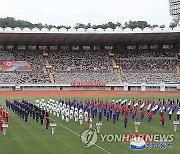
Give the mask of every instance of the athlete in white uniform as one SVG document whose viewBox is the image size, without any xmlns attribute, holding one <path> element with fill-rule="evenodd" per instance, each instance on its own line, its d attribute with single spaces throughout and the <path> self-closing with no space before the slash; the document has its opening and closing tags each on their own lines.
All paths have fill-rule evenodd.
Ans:
<svg viewBox="0 0 180 154">
<path fill-rule="evenodd" d="M 96 124 L 97 130 L 98 135 L 100 132 L 100 127 L 102 126 L 102 122 L 98 121 Z"/>
<path fill-rule="evenodd" d="M 179 126 L 179 122 L 176 118 L 173 122 L 174 126 L 174 130 L 176 133 L 177 129 L 178 124 Z"/>
<path fill-rule="evenodd" d="M 79 115 L 79 120 L 81 126 L 83 123 L 83 115 L 81 111 Z"/>
<path fill-rule="evenodd" d="M 52 127 L 52 134 L 54 134 L 55 128 L 57 125 L 54 120 L 51 124 L 50 122 L 50 126 Z"/>
<path fill-rule="evenodd" d="M 178 108 L 176 115 L 177 113 L 177 120 L 179 120 L 180 118 L 180 108 Z"/>
<path fill-rule="evenodd" d="M 74 118 L 73 117 L 73 109 L 71 107 L 70 112 L 70 119 Z"/>
<path fill-rule="evenodd" d="M 137 131 L 138 133 L 138 128 L 140 124 L 141 123 L 136 120 L 134 123 L 136 133 Z"/>
<path fill-rule="evenodd" d="M 88 119 L 88 112 L 86 110 L 84 113 L 85 120 L 87 123 Z"/>
<path fill-rule="evenodd" d="M 74 113 L 75 122 L 79 121 L 78 120 L 78 112 L 76 110 Z"/>
<path fill-rule="evenodd" d="M 58 118 L 59 116 L 60 110 L 58 109 L 60 108 L 56 108 L 56 113 Z"/>
<path fill-rule="evenodd" d="M 62 107 L 61 116 L 63 121 L 65 118 L 65 109 L 66 108 Z"/>
<path fill-rule="evenodd" d="M 56 108 L 57 107 L 53 106 L 53 114 L 55 117 L 56 113 Z"/>
<path fill-rule="evenodd" d="M 69 122 L 69 109 L 66 109 L 66 122 Z"/>
</svg>

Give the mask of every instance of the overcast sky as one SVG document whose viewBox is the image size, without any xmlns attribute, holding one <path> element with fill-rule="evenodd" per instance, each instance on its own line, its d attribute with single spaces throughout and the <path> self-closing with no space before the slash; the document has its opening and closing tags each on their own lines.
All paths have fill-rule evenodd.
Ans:
<svg viewBox="0 0 180 154">
<path fill-rule="evenodd" d="M 39 23 L 57 25 L 68 25 L 73 26 L 77 23 L 83 23 L 88 24 L 86 23 L 99 24 L 106 23 L 110 21 L 115 22 L 119 22 L 123 24 L 125 21 L 134 20 L 143 20 L 147 21 L 151 24 L 156 24 L 160 25 L 164 24 L 169 26 L 169 24 L 172 20 L 169 14 L 169 0 L 0 0 L 0 18 L 8 17 L 15 17 L 16 19 L 20 19 L 32 22 L 33 23 Z"/>
</svg>

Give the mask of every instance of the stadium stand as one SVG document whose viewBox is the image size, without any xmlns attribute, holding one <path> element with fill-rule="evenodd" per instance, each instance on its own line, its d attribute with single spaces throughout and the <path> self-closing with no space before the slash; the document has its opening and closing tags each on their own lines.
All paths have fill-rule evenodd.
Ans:
<svg viewBox="0 0 180 154">
<path fill-rule="evenodd" d="M 42 71 L 42 69 L 45 64 L 42 58 L 42 51 L 28 50 L 21 50 L 15 51 L 17 50 L 11 50 L 10 53 L 14 56 L 14 60 L 21 61 L 26 61 L 30 62 L 30 64 L 32 71 Z"/>
<path fill-rule="evenodd" d="M 155 84 L 153 83 L 180 83 L 180 75 L 178 72 L 177 74 L 177 69 L 176 67 L 178 62 L 175 57 L 176 50 L 170 49 L 166 49 L 156 50 L 158 49 L 153 50 L 149 49 L 151 50 L 121 50 L 116 52 L 115 51 L 117 64 L 121 67 L 121 74 L 123 82 L 126 82 L 132 84 L 142 83 L 143 82 Z"/>
<path fill-rule="evenodd" d="M 29 50 L 11 50 L 7 51 L 0 51 L 0 61 L 25 61 L 29 62 L 31 70 L 30 72 L 22 71 L 9 71 L 11 72 L 5 71 L 1 71 L 0 74 L 0 83 L 22 83 L 50 83 L 48 74 L 44 74 L 42 71 L 43 65 L 44 67 L 44 62 L 42 58 L 41 57 L 41 51 Z M 0 68 L 1 70 L 2 68 L 2 62 Z"/>
<path fill-rule="evenodd" d="M 0 51 L 0 60 L 14 60 L 15 59 L 14 55 L 6 51 Z"/>
<path fill-rule="evenodd" d="M 71 70 L 82 71 L 87 71 L 91 70 L 93 71 L 95 67 L 98 69 L 106 71 L 110 70 L 110 65 L 109 61 L 107 57 L 107 52 L 105 51 L 84 51 L 78 50 L 80 51 L 51 51 L 50 54 L 51 54 L 50 63 L 55 69 L 55 71 L 66 71 L 69 66 L 70 71 Z"/>
<path fill-rule="evenodd" d="M 135 84 L 140 84 L 144 82 L 146 83 L 153 84 L 164 83 L 175 84 L 180 83 L 180 74 L 176 73 L 122 73 L 122 77 L 123 81 L 128 83 Z"/>
<path fill-rule="evenodd" d="M 48 58 L 43 59 L 43 51 L 27 50 L 11 50 L 9 51 L 0 51 L 0 60 L 2 61 L 6 60 L 27 61 L 30 63 L 31 68 L 31 72 L 9 72 L 11 73 L 1 71 L 0 76 L 0 83 L 17 83 L 15 82 L 24 83 L 48 83 L 69 84 L 72 82 L 105 82 L 109 84 L 120 84 L 120 77 L 117 76 L 117 72 L 112 70 L 113 63 L 108 56 L 109 52 L 107 50 L 93 51 L 92 50 L 84 51 L 80 50 L 76 51 L 48 51 Z M 155 83 L 180 83 L 180 74 L 176 72 L 176 68 L 178 61 L 175 57 L 175 50 L 170 50 L 166 49 L 162 50 L 153 50 L 123 50 L 113 51 L 115 54 L 115 61 L 116 65 L 120 66 L 121 70 L 121 75 L 122 81 L 134 84 L 145 82 L 154 84 Z M 42 71 L 46 63 L 54 68 L 53 72 Z"/>
<path fill-rule="evenodd" d="M 112 73 L 100 73 L 94 72 L 86 73 L 88 72 L 81 73 L 77 73 L 78 72 L 74 73 L 56 73 L 54 74 L 55 82 L 57 83 L 70 84 L 72 82 L 105 82 L 109 84 L 119 84 L 118 78 L 117 78 L 116 74 Z"/>
<path fill-rule="evenodd" d="M 40 84 L 45 83 L 50 83 L 49 80 L 49 76 L 46 74 L 44 74 L 41 72 L 34 73 L 36 72 L 30 73 L 24 73 L 21 72 L 17 73 L 0 73 L 0 83 L 4 84 L 7 83 L 7 84 L 10 83 L 14 83 L 14 84 L 18 83 L 22 83 L 26 84 L 24 83 L 32 84 L 36 83 L 38 84 L 42 83 Z"/>
<path fill-rule="evenodd" d="M 84 51 L 78 50 L 80 51 L 54 51 L 50 53 L 51 55 L 50 65 L 52 65 L 55 69 L 54 77 L 55 81 L 55 83 L 61 83 L 65 84 L 73 82 L 104 82 L 112 84 L 117 84 L 120 82 L 119 81 L 116 74 L 110 72 L 111 63 L 108 58 L 108 52 L 105 50 L 96 51 L 87 50 L 89 51 Z"/>
</svg>

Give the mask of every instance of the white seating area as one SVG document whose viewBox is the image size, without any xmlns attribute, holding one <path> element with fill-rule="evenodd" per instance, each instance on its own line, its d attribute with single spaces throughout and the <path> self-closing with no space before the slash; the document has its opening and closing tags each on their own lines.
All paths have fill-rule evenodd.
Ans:
<svg viewBox="0 0 180 154">
<path fill-rule="evenodd" d="M 14 60 L 15 58 L 13 54 L 7 51 L 4 51 L 0 50 L 0 60 Z"/>
<path fill-rule="evenodd" d="M 42 56 L 42 51 L 29 50 L 25 51 L 26 50 L 21 50 L 15 51 L 17 50 L 13 50 L 9 52 L 14 55 L 15 59 L 13 60 L 22 61 L 27 61 L 29 62 L 32 69 L 32 71 L 38 71 L 39 69 L 41 72 L 44 65 L 44 62 Z"/>
<path fill-rule="evenodd" d="M 96 68 L 99 70 L 107 71 L 110 70 L 110 63 L 107 57 L 108 54 L 107 51 L 83 51 L 80 50 L 76 51 L 52 51 L 50 52 L 51 56 L 50 64 L 55 67 L 55 71 L 66 71 L 67 69 L 79 71 L 93 71 L 95 67 Z"/>
<path fill-rule="evenodd" d="M 177 62 L 175 58 L 155 58 L 137 59 L 133 58 L 135 59 L 121 59 L 119 62 L 120 65 L 124 73 L 125 72 L 147 72 L 145 73 L 150 72 L 176 72 L 176 68 Z"/>
<path fill-rule="evenodd" d="M 116 72 L 111 73 L 111 69 L 112 63 L 108 56 L 109 50 L 89 50 L 83 51 L 79 50 L 69 51 L 61 50 L 63 51 L 48 51 L 49 65 L 54 66 L 54 71 L 53 75 L 54 77 L 55 83 L 65 84 L 69 84 L 72 82 L 105 82 L 109 84 L 119 84 L 120 82 L 117 76 Z M 116 64 L 120 66 L 122 71 L 121 75 L 123 82 L 134 83 L 134 84 L 143 82 L 150 83 L 159 83 L 163 82 L 168 83 L 180 83 L 180 74 L 176 73 L 177 72 L 176 67 L 179 62 L 175 56 L 176 50 L 171 50 L 163 49 L 159 50 L 155 49 L 151 50 L 124 50 L 114 51 Z M 51 83 L 48 72 L 48 70 L 46 75 L 42 70 L 43 66 L 45 66 L 45 61 L 43 58 L 42 51 L 30 50 L 11 50 L 7 51 L 0 51 L 0 69 L 1 71 L 2 65 L 2 61 L 12 60 L 21 61 L 26 61 L 30 63 L 32 71 L 28 72 L 6 72 L 0 71 L 0 78 L 0 83 L 42 83 Z"/>
<path fill-rule="evenodd" d="M 153 84 L 165 83 L 172 84 L 180 84 L 180 74 L 176 73 L 122 73 L 122 77 L 123 81 L 128 83 L 131 84 L 140 84 L 144 82 L 146 83 Z"/>
<path fill-rule="evenodd" d="M 70 84 L 72 82 L 105 82 L 111 84 L 119 84 L 119 81 L 116 74 L 110 73 L 102 73 L 92 72 L 88 73 L 84 72 L 85 73 L 55 73 L 54 75 L 55 83 L 59 83 L 66 84 L 66 83 Z"/>
<path fill-rule="evenodd" d="M 13 83 L 13 84 L 20 83 L 27 84 L 25 83 L 32 84 L 37 84 L 50 83 L 48 74 L 43 74 L 43 72 L 31 73 L 24 73 L 20 72 L 22 73 L 0 73 L 0 84 L 4 84 Z"/>
<path fill-rule="evenodd" d="M 158 49 L 160 50 L 155 49 L 153 49 L 148 50 L 121 50 L 116 52 L 116 58 L 117 64 L 121 66 L 123 72 L 134 72 L 132 73 L 141 72 L 147 72 L 145 73 L 152 72 L 176 72 L 176 69 L 177 61 L 175 57 L 176 50 L 172 49 Z"/>
<path fill-rule="evenodd" d="M 177 50 L 171 49 L 140 49 L 138 50 L 131 49 L 127 50 L 120 50 L 116 51 L 116 55 L 117 59 L 124 58 L 150 58 L 165 57 L 175 57 L 175 54 Z"/>
</svg>

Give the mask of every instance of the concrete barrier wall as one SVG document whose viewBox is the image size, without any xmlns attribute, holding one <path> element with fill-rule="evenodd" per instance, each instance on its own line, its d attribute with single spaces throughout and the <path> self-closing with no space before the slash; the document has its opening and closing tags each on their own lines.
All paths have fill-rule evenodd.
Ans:
<svg viewBox="0 0 180 154">
<path fill-rule="evenodd" d="M 34 84 L 20 84 L 20 91 L 28 91 L 49 90 L 118 90 L 122 91 L 124 90 L 124 86 L 122 85 L 108 85 L 105 87 L 73 87 L 70 85 L 62 84 L 64 85 L 58 84 L 45 84 L 47 85 L 40 84 L 42 85 Z M 16 90 L 16 85 L 14 84 L 0 84 L 0 91 L 12 91 Z M 166 84 L 165 89 L 165 91 L 180 91 L 180 89 L 177 87 L 180 85 L 174 84 Z M 150 84 L 152 85 L 146 85 L 146 91 L 160 91 L 160 85 L 156 85 Z M 139 84 L 134 84 L 132 85 L 128 85 L 128 90 L 131 91 L 141 91 L 141 85 Z"/>
</svg>

